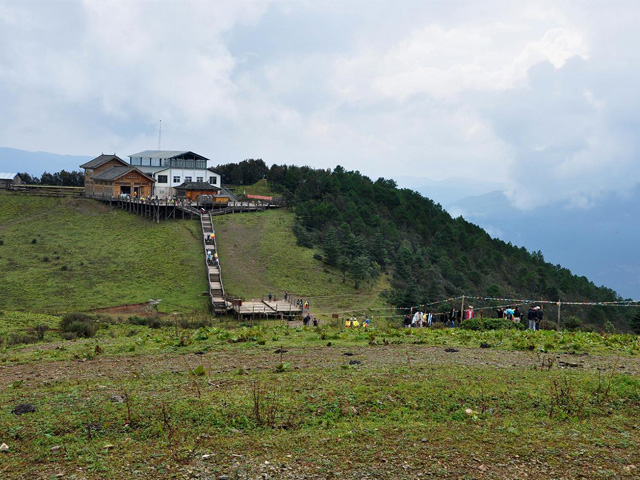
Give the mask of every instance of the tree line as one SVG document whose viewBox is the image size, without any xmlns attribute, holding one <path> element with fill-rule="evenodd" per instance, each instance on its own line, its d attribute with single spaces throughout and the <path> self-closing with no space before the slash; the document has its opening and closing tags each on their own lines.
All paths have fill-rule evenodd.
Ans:
<svg viewBox="0 0 640 480">
<path fill-rule="evenodd" d="M 69 186 L 76 186 L 80 187 L 84 186 L 84 173 L 80 171 L 68 171 L 64 170 L 54 173 L 44 172 L 40 177 L 26 173 L 19 173 L 23 183 L 33 185 Z"/>
</svg>

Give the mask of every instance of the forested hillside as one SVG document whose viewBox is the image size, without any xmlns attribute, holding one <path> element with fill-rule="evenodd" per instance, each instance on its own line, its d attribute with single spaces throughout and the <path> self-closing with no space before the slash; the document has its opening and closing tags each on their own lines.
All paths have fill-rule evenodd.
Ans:
<svg viewBox="0 0 640 480">
<path fill-rule="evenodd" d="M 531 252 L 490 237 L 484 230 L 460 217 L 453 219 L 441 206 L 411 190 L 398 188 L 393 180 L 380 179 L 373 181 L 362 174 L 337 167 L 332 171 L 303 167 L 274 165 L 268 170 L 267 178 L 272 188 L 282 193 L 295 212 L 297 220 L 294 228 L 299 244 L 323 250 L 323 262 L 341 269 L 345 281 L 358 285 L 372 280 L 385 270 L 392 275 L 392 288 L 386 299 L 395 306 L 406 307 L 463 294 L 479 296 L 598 302 L 619 300 L 618 295 L 611 289 L 597 286 L 586 278 L 573 275 L 568 269 L 545 262 L 542 252 Z M 592 308 L 584 312 L 592 323 L 601 324 L 608 318 L 615 321 L 615 312 Z M 544 225 L 532 225 L 532 232 L 543 232 Z"/>
</svg>

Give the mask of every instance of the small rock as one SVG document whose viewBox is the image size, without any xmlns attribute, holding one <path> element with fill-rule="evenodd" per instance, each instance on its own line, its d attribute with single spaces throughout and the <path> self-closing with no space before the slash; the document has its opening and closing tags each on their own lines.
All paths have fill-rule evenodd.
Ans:
<svg viewBox="0 0 640 480">
<path fill-rule="evenodd" d="M 123 396 L 117 395 L 115 395 L 110 397 L 110 401 L 117 403 L 123 403 L 125 402 L 125 398 Z"/>
<path fill-rule="evenodd" d="M 359 365 L 363 363 L 359 360 L 354 359 L 349 361 L 349 365 Z"/>
<path fill-rule="evenodd" d="M 460 351 L 454 348 L 447 348 L 443 351 L 450 353 L 455 353 Z"/>
<path fill-rule="evenodd" d="M 5 452 L 9 451 L 9 447 L 6 443 L 2 443 L 0 446 L 0 452 Z"/>
<path fill-rule="evenodd" d="M 273 352 L 277 354 L 287 353 L 287 350 L 280 348 L 277 349 Z"/>
<path fill-rule="evenodd" d="M 62 447 L 59 445 L 55 445 L 57 446 L 52 446 L 50 449 L 50 451 L 57 451 L 61 449 Z"/>
<path fill-rule="evenodd" d="M 204 460 L 205 460 L 209 459 L 212 455 L 210 454 L 203 454 L 201 458 Z"/>
<path fill-rule="evenodd" d="M 220 475 L 218 478 L 218 480 L 228 480 L 229 478 L 229 476 L 227 475 Z"/>
<path fill-rule="evenodd" d="M 327 347 L 331 347 L 332 346 L 332 342 L 328 342 L 327 345 Z"/>
<path fill-rule="evenodd" d="M 116 447 L 112 444 L 107 444 L 103 446 L 103 450 L 110 450 Z"/>
<path fill-rule="evenodd" d="M 487 348 L 491 348 L 491 345 L 488 343 L 484 342 L 480 344 L 480 348 L 486 349 Z"/>
<path fill-rule="evenodd" d="M 427 443 L 428 439 L 426 438 L 422 438 L 422 440 L 420 440 L 424 443 Z"/>
<path fill-rule="evenodd" d="M 36 407 L 34 405 L 30 404 L 19 404 L 11 411 L 16 415 L 22 415 L 28 413 L 32 413 L 36 411 Z"/>
<path fill-rule="evenodd" d="M 343 355 L 346 356 L 352 356 L 355 355 L 351 352 L 344 352 Z"/>
</svg>

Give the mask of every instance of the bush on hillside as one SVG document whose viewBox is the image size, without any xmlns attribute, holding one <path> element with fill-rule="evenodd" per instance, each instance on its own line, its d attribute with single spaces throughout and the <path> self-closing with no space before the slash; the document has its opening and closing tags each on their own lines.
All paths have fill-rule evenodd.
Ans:
<svg viewBox="0 0 640 480">
<path fill-rule="evenodd" d="M 500 318 L 496 319 L 490 318 L 485 319 L 475 318 L 473 319 L 462 321 L 461 328 L 474 331 L 508 329 L 524 329 L 524 325 L 520 323 L 515 323 L 509 320 Z"/>
<path fill-rule="evenodd" d="M 160 328 L 163 326 L 167 325 L 167 323 L 162 321 L 162 319 L 158 316 L 144 317 L 134 316 L 136 315 L 128 317 L 128 322 L 133 325 L 149 326 L 149 328 L 156 329 Z"/>
<path fill-rule="evenodd" d="M 63 335 L 63 338 L 73 337 L 74 336 L 88 338 L 94 336 L 97 330 L 97 326 L 93 317 L 83 313 L 68 313 L 63 316 L 60 322 L 60 329 Z"/>
<path fill-rule="evenodd" d="M 564 324 L 565 328 L 570 331 L 575 331 L 580 330 L 583 324 L 582 321 L 579 317 L 575 316 L 570 316 L 565 320 Z"/>
<path fill-rule="evenodd" d="M 9 335 L 6 341 L 7 345 L 13 345 L 30 344 L 38 342 L 38 337 L 30 333 L 14 333 Z"/>
<path fill-rule="evenodd" d="M 550 331 L 552 330 L 556 330 L 556 324 L 549 320 L 543 320 L 540 322 L 539 329 L 542 330 L 546 330 Z"/>
</svg>

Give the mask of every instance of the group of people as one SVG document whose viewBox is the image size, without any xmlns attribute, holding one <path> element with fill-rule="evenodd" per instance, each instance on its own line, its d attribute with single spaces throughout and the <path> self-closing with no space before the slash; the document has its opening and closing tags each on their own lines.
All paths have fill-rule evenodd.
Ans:
<svg viewBox="0 0 640 480">
<path fill-rule="evenodd" d="M 215 249 L 213 248 L 209 248 L 206 250 L 207 254 L 207 264 L 217 266 L 219 263 L 218 255 Z"/>
<path fill-rule="evenodd" d="M 442 312 L 434 313 L 433 311 L 425 312 L 419 310 L 412 314 L 405 315 L 403 323 L 405 327 L 409 328 L 432 327 L 435 321 L 440 321 L 446 326 L 454 328 L 462 322 L 476 317 L 476 313 L 473 306 L 469 305 L 466 310 L 457 310 L 453 307 L 448 313 Z M 497 318 L 503 318 L 518 323 L 522 322 L 523 315 L 517 304 L 515 307 L 511 306 L 496 309 Z M 538 330 L 540 327 L 540 323 L 543 318 L 543 311 L 540 306 L 531 306 L 527 314 L 528 324 L 528 328 L 532 330 Z M 483 317 L 481 312 L 480 317 Z"/>
<path fill-rule="evenodd" d="M 318 319 L 314 317 L 312 317 L 308 312 L 307 314 L 303 319 L 303 325 L 306 327 L 311 325 L 311 324 L 315 327 L 319 326 L 318 325 Z"/>
<path fill-rule="evenodd" d="M 356 317 L 352 317 L 347 319 L 345 322 L 345 327 L 348 328 L 357 328 L 361 326 L 365 328 L 371 327 L 370 326 L 371 322 L 368 316 L 363 320 L 361 324 Z"/>
<path fill-rule="evenodd" d="M 535 331 L 540 329 L 540 322 L 542 321 L 544 313 L 540 306 L 531 306 L 527 314 L 528 324 L 528 328 Z"/>
</svg>

